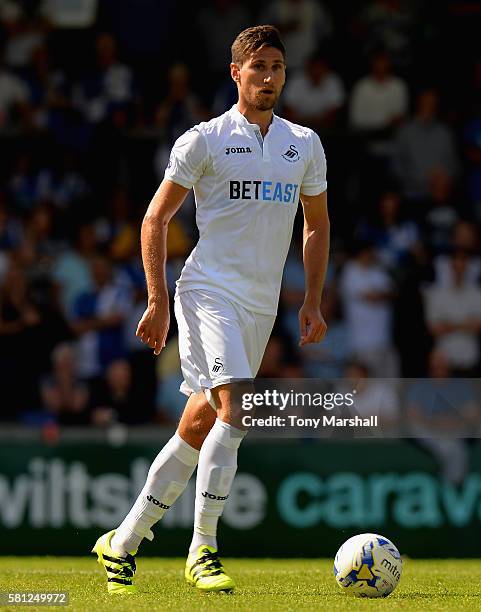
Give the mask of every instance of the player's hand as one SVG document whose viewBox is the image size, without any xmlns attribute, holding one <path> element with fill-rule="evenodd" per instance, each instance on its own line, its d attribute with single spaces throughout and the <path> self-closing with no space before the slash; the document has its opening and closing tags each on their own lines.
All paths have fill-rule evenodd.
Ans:
<svg viewBox="0 0 481 612">
<path fill-rule="evenodd" d="M 148 305 L 137 327 L 136 336 L 140 338 L 142 342 L 146 344 L 153 349 L 155 355 L 159 355 L 165 344 L 170 322 L 169 305 L 167 298 L 162 304 Z"/>
<path fill-rule="evenodd" d="M 300 338 L 299 346 L 303 346 L 307 344 L 320 342 L 324 337 L 327 330 L 327 326 L 324 320 L 319 307 L 304 302 L 304 303 L 299 312 Z"/>
</svg>

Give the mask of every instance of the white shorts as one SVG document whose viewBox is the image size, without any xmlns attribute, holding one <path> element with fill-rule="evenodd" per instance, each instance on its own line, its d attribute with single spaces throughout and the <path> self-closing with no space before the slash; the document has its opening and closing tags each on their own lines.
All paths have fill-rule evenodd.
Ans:
<svg viewBox="0 0 481 612">
<path fill-rule="evenodd" d="M 249 311 L 221 295 L 208 291 L 195 289 L 175 295 L 175 315 L 178 323 L 180 360 L 184 380 L 179 390 L 187 395 L 204 390 L 208 400 L 212 404 L 210 390 L 217 386 L 238 380 L 253 379 L 257 373 L 275 321 L 275 315 L 260 314 Z"/>
</svg>

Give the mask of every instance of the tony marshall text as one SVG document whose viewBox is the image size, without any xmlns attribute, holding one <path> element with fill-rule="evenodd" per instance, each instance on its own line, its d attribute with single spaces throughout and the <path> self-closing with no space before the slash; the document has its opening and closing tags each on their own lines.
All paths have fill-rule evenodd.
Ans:
<svg viewBox="0 0 481 612">
<path fill-rule="evenodd" d="M 294 427 L 311 428 L 316 429 L 322 427 L 378 427 L 378 415 L 363 418 L 358 416 L 347 418 L 343 418 L 330 415 L 319 418 L 304 418 L 291 415 L 285 417 L 275 416 L 270 416 L 263 418 L 257 418 L 250 415 L 244 415 L 242 418 L 242 424 L 246 427 Z"/>
</svg>

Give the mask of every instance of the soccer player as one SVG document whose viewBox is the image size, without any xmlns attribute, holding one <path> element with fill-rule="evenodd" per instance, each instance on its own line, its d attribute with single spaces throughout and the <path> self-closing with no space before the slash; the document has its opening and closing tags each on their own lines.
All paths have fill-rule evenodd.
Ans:
<svg viewBox="0 0 481 612">
<path fill-rule="evenodd" d="M 232 591 L 236 584 L 226 573 L 219 558 L 216 536 L 217 525 L 230 491 L 237 467 L 237 451 L 246 431 L 241 424 L 240 395 L 252 388 L 276 315 L 282 275 L 299 199 L 302 203 L 304 215 L 303 253 L 305 274 L 305 299 L 299 313 L 300 345 L 321 341 L 327 329 L 319 308 L 328 259 L 329 233 L 326 193 L 326 162 L 320 140 L 312 130 L 290 123 L 272 113 L 285 82 L 285 50 L 277 30 L 268 25 L 249 28 L 240 33 L 232 45 L 231 75 L 238 88 L 238 103 L 221 116 L 195 126 L 179 138 L 173 147 L 165 177 L 147 209 L 141 232 L 142 253 L 148 288 L 148 303 L 136 333 L 158 355 L 164 346 L 169 326 L 169 300 L 165 278 L 167 225 L 193 186 L 196 200 L 199 241 L 187 260 L 177 284 L 175 304 L 183 382 L 181 389 L 189 398 L 177 430 L 153 462 L 140 495 L 119 527 L 100 537 L 93 550 L 107 572 L 109 593 L 130 593 L 136 589 L 131 582 L 136 569 L 134 556 L 143 538 L 153 539 L 152 527 L 181 495 L 197 465 L 194 531 L 185 569 L 186 580 L 203 591 Z"/>
</svg>

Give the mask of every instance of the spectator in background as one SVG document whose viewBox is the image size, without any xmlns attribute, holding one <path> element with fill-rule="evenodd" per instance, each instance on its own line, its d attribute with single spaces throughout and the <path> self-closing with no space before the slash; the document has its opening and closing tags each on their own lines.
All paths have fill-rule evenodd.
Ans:
<svg viewBox="0 0 481 612">
<path fill-rule="evenodd" d="M 208 118 L 205 110 L 197 97 L 191 90 L 189 69 L 183 64 L 175 64 L 170 69 L 168 75 L 168 90 L 164 99 L 156 109 L 154 121 L 156 126 L 162 131 L 164 137 L 158 147 L 154 159 L 154 167 L 159 182 L 163 180 L 164 173 L 169 161 L 170 151 L 175 140 L 192 126 Z M 193 192 L 189 192 L 186 199 L 177 216 L 185 221 L 190 216 L 190 224 L 195 225 L 193 218 L 195 211 Z"/>
<path fill-rule="evenodd" d="M 341 378 L 344 374 L 347 363 L 352 358 L 352 349 L 349 334 L 349 329 L 345 320 L 341 315 L 340 301 L 333 283 L 325 289 L 323 293 L 321 309 L 328 328 L 322 343 L 307 345 L 302 349 L 303 367 L 307 377 L 325 379 L 334 379 Z"/>
<path fill-rule="evenodd" d="M 190 72 L 188 68 L 185 64 L 177 63 L 170 67 L 168 74 L 168 90 L 166 96 L 156 110 L 154 120 L 156 126 L 162 130 L 166 139 L 166 146 L 169 150 L 176 139 L 188 129 L 203 120 L 207 119 L 207 115 L 200 102 L 191 89 L 190 82 Z"/>
<path fill-rule="evenodd" d="M 302 257 L 302 240 L 294 238 L 291 243 L 285 266 L 284 266 L 280 297 L 281 313 L 285 331 L 288 333 L 291 339 L 296 338 L 299 332 L 299 327 L 298 312 L 304 300 L 305 291 L 304 272 Z"/>
<path fill-rule="evenodd" d="M 32 60 L 25 73 L 25 78 L 28 85 L 30 102 L 32 107 L 32 126 L 39 131 L 39 136 L 51 137 L 57 149 L 63 152 L 65 147 L 65 157 L 71 157 L 73 151 L 84 152 L 87 148 L 90 138 L 91 128 L 84 120 L 79 110 L 74 107 L 72 99 L 73 93 L 73 83 L 67 76 L 66 72 L 60 69 L 56 64 L 49 48 L 45 45 L 39 47 L 34 51 Z"/>
<path fill-rule="evenodd" d="M 110 261 L 105 257 L 97 255 L 92 259 L 91 268 L 93 283 L 93 289 L 80 295 L 77 299 L 74 306 L 71 324 L 78 337 L 78 357 L 79 375 L 85 379 L 93 379 L 101 375 L 112 361 L 125 358 L 126 354 L 124 328 L 125 320 L 131 306 L 131 296 L 124 286 L 120 285 L 114 280 Z"/>
<path fill-rule="evenodd" d="M 179 391 L 183 378 L 181 371 L 178 343 L 178 336 L 176 335 L 170 338 L 156 361 L 157 386 L 156 403 L 158 413 L 156 421 L 161 421 L 178 422 L 185 407 L 185 403 Z"/>
<path fill-rule="evenodd" d="M 41 167 L 35 167 L 35 161 L 26 153 L 20 154 L 16 161 L 15 173 L 10 181 L 9 190 L 12 198 L 18 208 L 31 212 L 36 204 L 46 204 L 53 205 L 58 213 L 66 213 L 63 221 L 66 228 L 70 226 L 72 222 L 85 212 L 85 207 L 80 208 L 80 204 L 85 204 L 90 193 L 90 189 L 80 169 L 78 157 L 73 151 L 65 149 L 61 158 L 53 160 L 39 160 Z"/>
<path fill-rule="evenodd" d="M 405 398 L 406 414 L 411 435 L 415 435 L 417 443 L 431 453 L 438 464 L 442 477 L 447 481 L 455 485 L 461 484 L 468 471 L 468 450 L 465 438 L 476 436 L 479 431 L 479 404 L 470 386 L 465 380 L 453 379 L 448 358 L 440 351 L 435 349 L 429 356 L 429 378 L 419 380 L 408 387 Z"/>
<path fill-rule="evenodd" d="M 143 411 L 154 413 L 157 383 L 156 376 L 156 361 L 149 348 L 136 335 L 137 325 L 144 311 L 147 298 L 147 286 L 141 258 L 140 242 L 138 238 L 140 227 L 129 218 L 132 208 L 129 194 L 123 189 L 117 188 L 114 193 L 111 206 L 109 236 L 111 258 L 115 263 L 118 270 L 117 282 L 125 287 L 126 292 L 131 296 L 131 304 L 126 316 L 124 327 L 126 349 L 128 353 L 132 379 L 132 391 Z"/>
<path fill-rule="evenodd" d="M 39 401 L 37 383 L 38 379 L 46 371 L 51 351 L 56 344 L 63 341 L 69 337 L 69 330 L 57 304 L 54 288 L 47 275 L 41 274 L 32 275 L 31 270 L 27 279 L 25 267 L 21 265 L 19 256 L 15 253 L 5 274 L 0 292 L 0 366 L 2 373 L 2 404 L 5 400 L 5 411 L 14 408 L 17 412 L 37 408 Z M 27 349 L 28 357 L 24 357 Z"/>
<path fill-rule="evenodd" d="M 289 69 L 296 70 L 302 70 L 305 61 L 315 52 L 316 48 L 330 36 L 332 29 L 331 19 L 322 4 L 316 0 L 272 0 L 260 19 L 260 23 L 270 23 L 276 26 L 279 30 L 283 39 L 286 50 L 286 54 L 289 59 Z"/>
<path fill-rule="evenodd" d="M 302 124 L 317 130 L 330 126 L 334 123 L 337 113 L 343 104 L 345 97 L 344 87 L 340 78 L 337 74 L 331 71 L 329 64 L 323 56 L 315 55 L 308 59 L 303 68 L 293 73 L 288 79 L 283 96 L 285 108 L 285 116 L 293 122 Z"/>
<path fill-rule="evenodd" d="M 104 216 L 98 218 L 96 225 L 97 234 L 101 237 L 101 241 L 109 246 L 109 255 L 112 260 L 116 262 L 123 261 L 130 256 L 134 248 L 134 244 L 138 239 L 138 228 L 133 220 L 134 214 L 134 205 L 129 190 L 120 184 L 113 187 L 108 199 L 107 209 Z"/>
<path fill-rule="evenodd" d="M 47 169 L 39 168 L 35 162 L 33 155 L 22 150 L 13 160 L 8 183 L 7 193 L 14 207 L 18 212 L 25 213 L 31 212 L 37 204 L 43 202 L 48 196 L 48 191 L 46 187 L 47 179 L 50 172 L 47 165 Z M 42 161 L 47 164 L 47 159 Z"/>
<path fill-rule="evenodd" d="M 105 379 L 99 380 L 93 393 L 92 406 L 92 422 L 97 425 L 103 426 L 118 422 L 131 425 L 143 424 L 152 420 L 153 412 L 153 406 L 146 406 L 139 402 L 134 393 L 131 367 L 128 361 L 119 359 L 110 363 L 106 370 Z"/>
<path fill-rule="evenodd" d="M 61 159 L 58 161 L 50 178 L 50 194 L 49 199 L 58 211 L 64 215 L 63 221 L 68 227 L 68 218 L 78 219 L 82 214 L 86 201 L 90 195 L 90 189 L 81 168 L 79 157 L 74 151 L 66 149 Z"/>
<path fill-rule="evenodd" d="M 90 393 L 87 385 L 78 378 L 76 370 L 76 357 L 74 349 L 70 344 L 63 343 L 56 346 L 51 355 L 52 370 L 41 382 L 40 388 L 43 407 L 45 411 L 55 417 L 56 422 L 62 425 L 87 425 L 89 421 L 89 403 Z"/>
<path fill-rule="evenodd" d="M 230 47 L 238 32 L 249 26 L 250 16 L 243 3 L 236 0 L 214 0 L 199 11 L 196 22 L 196 29 L 200 34 L 205 50 L 209 73 L 208 77 L 213 84 L 217 84 L 226 75 L 226 67 L 230 62 Z"/>
<path fill-rule="evenodd" d="M 437 91 L 431 89 L 427 89 L 418 94 L 415 117 L 399 129 L 397 138 L 395 160 L 395 172 L 401 183 L 403 191 L 406 197 L 416 200 L 426 198 L 429 193 L 431 179 L 434 172 L 442 170 L 451 179 L 455 178 L 458 172 L 458 160 L 451 131 L 447 125 L 437 119 L 439 102 Z"/>
<path fill-rule="evenodd" d="M 413 37 L 415 26 L 415 14 L 416 6 L 403 0 L 374 0 L 368 3 L 361 16 L 361 24 L 363 31 L 363 41 L 368 51 L 377 46 L 381 46 L 388 51 L 396 66 L 404 66 L 410 63 L 413 50 Z"/>
<path fill-rule="evenodd" d="M 403 119 L 407 111 L 408 101 L 408 93 L 406 84 L 402 79 L 392 74 L 390 58 L 385 50 L 378 50 L 372 54 L 370 74 L 362 78 L 355 84 L 351 94 L 349 109 L 349 124 L 358 137 L 360 149 L 357 160 L 360 189 L 359 199 L 361 204 L 379 196 L 377 190 L 386 186 L 386 180 L 391 163 L 394 146 L 394 130 Z"/>
<path fill-rule="evenodd" d="M 464 150 L 466 159 L 468 162 L 468 192 L 479 222 L 481 219 L 481 86 L 480 88 L 475 113 L 468 121 L 463 131 Z M 481 74 L 481 60 L 480 62 L 480 76 Z"/>
<path fill-rule="evenodd" d="M 3 194 L 0 192 L 0 252 L 8 252 L 14 250 L 19 247 L 23 239 L 24 233 L 20 220 L 13 214 L 5 202 Z M 1 280 L 1 273 L 0 275 L 0 282 Z"/>
<path fill-rule="evenodd" d="M 366 365 L 359 361 L 348 363 L 344 375 L 348 382 L 349 391 L 355 388 L 356 392 L 353 406 L 349 412 L 362 418 L 368 418 L 373 415 L 378 415 L 379 434 L 382 436 L 399 435 L 400 417 L 400 400 L 396 386 L 396 381 L 371 380 L 372 374 Z M 347 408 L 342 408 L 340 416 L 349 416 L 344 412 Z"/>
<path fill-rule="evenodd" d="M 303 262 L 303 244 L 302 237 L 299 235 L 292 240 L 284 268 L 281 289 L 280 300 L 282 323 L 282 332 L 287 334 L 292 342 L 298 337 L 299 331 L 299 324 L 298 313 L 304 300 L 305 292 L 305 286 Z M 332 262 L 329 263 L 326 277 L 325 290 L 329 287 L 334 275 L 333 266 Z M 308 347 L 303 347 L 303 353 Z"/>
<path fill-rule="evenodd" d="M 181 215 L 178 219 L 172 219 L 169 223 L 169 227 L 167 237 L 167 246 L 166 277 L 167 287 L 171 296 L 175 295 L 176 279 L 178 278 L 192 247 L 192 242 L 184 228 Z"/>
<path fill-rule="evenodd" d="M 51 56 L 46 45 L 36 47 L 32 55 L 32 59 L 25 73 L 26 82 L 28 86 L 32 109 L 32 123 L 38 129 L 55 128 L 55 114 L 68 108 L 69 104 L 68 96 L 69 88 L 65 75 L 53 67 Z"/>
<path fill-rule="evenodd" d="M 73 2 L 70 0 L 42 0 L 41 5 L 41 13 L 47 20 L 50 26 L 56 29 L 77 30 L 94 27 L 95 23 L 98 0 L 76 0 Z"/>
<path fill-rule="evenodd" d="M 466 283 L 465 277 L 468 263 L 468 255 L 463 251 L 456 251 L 450 259 L 453 283 L 447 286 L 434 285 L 426 291 L 425 301 L 426 317 L 429 330 L 433 337 L 436 349 L 444 354 L 451 370 L 460 376 L 477 376 L 479 372 L 480 362 L 479 335 L 481 331 L 481 288 Z"/>
<path fill-rule="evenodd" d="M 14 420 L 21 411 L 36 406 L 37 399 L 36 394 L 34 373 L 36 366 L 32 362 L 32 355 L 25 357 L 26 347 L 36 349 L 34 342 L 37 328 L 41 320 L 40 313 L 28 294 L 28 286 L 24 270 L 14 261 L 10 261 L 2 282 L 0 286 L 0 370 L 2 374 L 2 399 L 0 411 L 2 420 Z"/>
<path fill-rule="evenodd" d="M 30 217 L 27 218 L 24 224 L 24 233 L 23 240 L 18 249 L 18 255 L 22 262 L 27 268 L 30 276 L 50 276 L 52 266 L 56 256 L 60 249 L 59 240 L 54 236 L 53 225 L 54 223 L 52 210 L 50 206 L 46 204 L 39 204 L 32 212 Z"/>
<path fill-rule="evenodd" d="M 395 272 L 401 266 L 405 266 L 409 259 L 420 247 L 419 241 L 420 237 L 418 227 L 414 221 L 407 219 L 403 219 L 401 200 L 399 194 L 393 191 L 385 191 L 379 201 L 377 218 L 373 223 L 367 220 L 361 223 L 359 229 L 359 237 L 373 244 L 380 262 L 391 271 Z"/>
<path fill-rule="evenodd" d="M 2 32 L 2 36 L 5 36 L 4 30 L 8 30 L 9 25 L 16 22 L 24 16 L 24 11 L 18 0 L 4 0 L 0 5 L 0 28 Z"/>
<path fill-rule="evenodd" d="M 116 40 L 110 33 L 102 33 L 97 36 L 96 43 L 96 68 L 78 86 L 76 94 L 76 103 L 83 113 L 87 121 L 94 125 L 107 122 L 119 128 L 125 127 L 130 121 L 135 98 L 134 79 L 133 73 L 129 66 L 119 61 L 118 57 Z"/>
<path fill-rule="evenodd" d="M 97 241 L 93 224 L 81 224 L 75 230 L 75 235 L 72 246 L 59 253 L 52 267 L 52 277 L 61 291 L 59 296 L 63 311 L 68 318 L 72 317 L 74 307 L 80 295 L 87 293 L 92 289 L 93 284 L 91 270 L 91 261 L 97 253 Z"/>
<path fill-rule="evenodd" d="M 41 20 L 32 15 L 27 13 L 27 7 L 18 2 L 7 2 L 3 1 L 0 13 L 0 20 L 5 30 L 6 35 L 5 48 L 5 63 L 14 71 L 24 76 L 33 55 L 38 48 L 45 43 L 45 27 Z"/>
<path fill-rule="evenodd" d="M 444 170 L 439 169 L 432 172 L 429 183 L 429 199 L 422 206 L 418 208 L 419 203 L 415 203 L 418 210 L 413 210 L 412 214 L 418 218 L 423 217 L 423 222 L 425 238 L 425 242 L 431 249 L 432 253 L 446 253 L 449 249 L 451 245 L 453 230 L 459 219 L 460 207 L 458 203 L 453 196 L 453 181 Z"/>
<path fill-rule="evenodd" d="M 373 377 L 384 377 L 393 378 L 398 376 L 399 372 L 398 356 L 393 343 L 392 327 L 394 287 L 391 279 L 385 268 L 377 260 L 372 244 L 360 241 L 353 256 L 346 264 L 340 278 L 340 291 L 353 355 L 355 359 L 361 360 L 365 363 Z"/>
<path fill-rule="evenodd" d="M 465 220 L 461 220 L 456 223 L 452 229 L 449 241 L 449 251 L 453 252 L 462 252 L 466 254 L 467 258 L 463 281 L 468 285 L 477 285 L 481 280 L 481 262 L 480 249 L 479 228 L 473 223 Z M 449 254 L 441 253 L 435 257 L 433 262 L 435 274 L 435 281 L 437 286 L 444 287 L 453 285 L 455 277 L 451 259 Z"/>
<path fill-rule="evenodd" d="M 0 133 L 13 128 L 26 127 L 30 124 L 31 116 L 31 112 L 28 88 L 26 82 L 7 68 L 4 62 L 3 51 L 0 46 Z"/>
<path fill-rule="evenodd" d="M 472 100 L 476 100 L 481 98 L 481 56 L 478 55 L 477 59 L 474 61 L 472 66 L 471 81 L 469 89 L 469 95 Z"/>
<path fill-rule="evenodd" d="M 259 368 L 258 375 L 259 378 L 298 378 L 303 377 L 302 364 L 296 351 L 289 337 L 278 328 L 273 331 L 268 342 Z"/>
<path fill-rule="evenodd" d="M 88 153 L 88 173 L 100 206 L 107 198 L 113 184 L 119 180 L 119 176 L 124 176 L 128 166 L 126 160 L 128 143 L 124 133 L 136 123 L 139 102 L 133 70 L 129 66 L 119 60 L 116 39 L 109 33 L 102 33 L 97 35 L 95 43 L 96 59 L 94 67 L 87 65 L 86 75 L 80 79 L 74 88 L 73 99 L 74 108 L 81 113 Z"/>
<path fill-rule="evenodd" d="M 98 6 L 98 0 L 47 0 L 41 0 L 39 13 L 45 20 L 50 29 L 49 38 L 49 44 L 60 64 L 69 74 L 80 74 L 86 58 L 89 54 L 93 36 Z"/>
<path fill-rule="evenodd" d="M 230 109 L 236 103 L 238 98 L 237 93 L 237 88 L 230 75 L 226 76 L 216 88 L 215 96 L 214 97 L 211 108 L 211 112 L 212 116 L 217 116 L 222 114 Z"/>
<path fill-rule="evenodd" d="M 0 285 L 2 284 L 3 280 L 4 277 L 8 268 L 9 263 L 9 259 L 6 251 L 5 251 L 0 248 Z M 2 220 L 1 219 L 2 213 L 0 209 L 0 226 L 1 226 Z M 1 231 L 1 227 L 0 228 L 0 232 Z"/>
<path fill-rule="evenodd" d="M 351 127 L 362 132 L 369 132 L 384 131 L 397 126 L 406 113 L 408 104 L 408 92 L 405 82 L 400 78 L 392 74 L 390 58 L 385 50 L 377 50 L 372 57 L 370 74 L 360 79 L 355 85 L 351 94 L 349 117 Z"/>
</svg>

